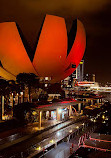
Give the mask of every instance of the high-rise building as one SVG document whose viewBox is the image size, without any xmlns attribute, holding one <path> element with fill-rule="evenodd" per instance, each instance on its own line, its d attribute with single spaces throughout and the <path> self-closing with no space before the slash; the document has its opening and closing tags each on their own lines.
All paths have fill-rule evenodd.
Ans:
<svg viewBox="0 0 111 158">
<path fill-rule="evenodd" d="M 71 75 L 72 78 L 75 79 L 80 82 L 81 81 L 83 81 L 84 71 L 84 60 L 81 60 L 80 64 L 79 65 L 76 69 Z"/>
<path fill-rule="evenodd" d="M 81 60 L 80 64 L 79 65 L 73 73 L 68 77 L 62 81 L 62 83 L 65 87 L 70 88 L 68 87 L 73 87 L 74 85 L 74 81 L 77 80 L 78 82 L 83 81 L 84 73 L 84 60 Z"/>
</svg>

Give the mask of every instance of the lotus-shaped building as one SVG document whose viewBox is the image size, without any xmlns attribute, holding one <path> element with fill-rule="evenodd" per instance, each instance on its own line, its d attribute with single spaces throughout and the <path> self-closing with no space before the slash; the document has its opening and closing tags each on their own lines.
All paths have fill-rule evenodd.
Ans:
<svg viewBox="0 0 111 158">
<path fill-rule="evenodd" d="M 31 61 L 24 46 L 18 30 L 15 22 L 8 22 L 0 23 L 0 76 L 8 80 L 15 80 L 17 75 L 20 73 L 33 73 L 41 77 L 51 77 L 52 82 L 57 82 L 65 78 L 71 74 L 76 68 L 79 64 L 83 56 L 85 50 L 86 42 L 86 37 L 84 28 L 81 22 L 77 19 L 74 21 L 71 30 L 69 34 L 67 32 L 66 26 L 64 18 L 59 17 L 51 15 L 46 15 L 41 31 L 39 37 L 33 60 L 34 61 Z"/>
</svg>

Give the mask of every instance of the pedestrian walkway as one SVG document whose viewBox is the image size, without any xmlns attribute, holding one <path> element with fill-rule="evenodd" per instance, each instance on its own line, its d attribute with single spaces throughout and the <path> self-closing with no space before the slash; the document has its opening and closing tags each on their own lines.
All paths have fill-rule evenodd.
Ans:
<svg viewBox="0 0 111 158">
<path fill-rule="evenodd" d="M 2 150 L 18 143 L 25 140 L 29 139 L 33 137 L 37 137 L 38 135 L 38 141 L 39 141 L 41 137 L 42 140 L 45 135 L 45 137 L 54 132 L 66 126 L 68 126 L 73 123 L 74 123 L 76 119 L 71 119 L 64 122 L 58 121 L 52 122 L 54 121 L 44 122 L 45 128 L 44 128 L 40 130 L 39 131 L 38 127 L 33 127 L 38 129 L 36 129 L 36 132 L 32 132 L 29 134 L 24 133 L 24 136 L 22 132 L 22 136 L 21 134 L 20 136 L 21 133 L 17 133 L 8 137 L 4 137 L 6 138 L 0 140 L 0 150 Z"/>
<path fill-rule="evenodd" d="M 42 127 L 44 128 L 39 129 L 38 126 L 38 122 L 32 123 L 27 124 L 29 125 L 24 125 L 24 126 L 9 130 L 2 132 L 0 132 L 0 139 L 2 139 L 18 133 L 20 133 L 22 135 L 30 134 L 39 131 L 37 130 L 45 129 L 47 127 L 56 125 L 62 122 L 63 121 L 50 120 L 46 121 L 45 119 L 43 122 L 42 120 Z"/>
<path fill-rule="evenodd" d="M 68 142 L 63 142 L 60 144 L 58 146 L 47 153 L 45 154 L 45 158 L 53 158 L 51 157 L 56 158 L 67 158 L 71 156 L 74 152 L 76 152 L 79 147 L 78 145 L 79 141 L 79 138 L 85 133 L 90 131 L 91 134 L 92 132 L 92 127 L 87 127 L 86 130 L 85 130 L 81 132 L 76 136 L 73 138 Z M 41 158 L 43 157 L 42 155 Z"/>
<path fill-rule="evenodd" d="M 56 144 L 65 138 L 67 138 L 66 140 L 68 141 L 69 140 L 71 135 L 74 133 L 78 133 L 80 128 L 81 129 L 82 129 L 84 125 L 83 122 L 84 121 L 79 121 L 81 122 L 75 123 L 73 124 L 54 133 L 48 138 L 44 140 L 38 144 L 36 144 L 35 150 L 38 150 L 34 152 L 33 150 L 33 153 L 28 157 L 33 157 L 33 156 L 38 154 L 38 153 L 42 152 L 44 148 L 46 149 L 53 145 L 56 146 Z"/>
</svg>

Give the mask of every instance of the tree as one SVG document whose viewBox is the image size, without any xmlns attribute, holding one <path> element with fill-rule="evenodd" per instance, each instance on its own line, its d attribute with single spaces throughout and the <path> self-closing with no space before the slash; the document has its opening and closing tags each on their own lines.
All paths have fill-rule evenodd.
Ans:
<svg viewBox="0 0 111 158">
<path fill-rule="evenodd" d="M 17 75 L 16 80 L 20 85 L 22 90 L 23 89 L 24 91 L 26 85 L 28 88 L 29 97 L 29 101 L 30 101 L 30 97 L 31 89 L 32 87 L 36 87 L 39 86 L 39 80 L 35 74 L 31 73 L 21 73 Z"/>
<path fill-rule="evenodd" d="M 3 95 L 5 95 L 9 93 L 9 84 L 6 80 L 2 79 L 0 79 L 0 96 Z"/>
<path fill-rule="evenodd" d="M 5 96 L 8 95 L 9 95 L 9 85 L 7 81 L 3 79 L 0 79 L 0 101 L 1 99 L 0 103 L 1 101 L 0 112 L 0 117 L 2 121 L 2 116 L 4 113 L 5 105 L 4 107 L 4 102 L 7 97 Z"/>
</svg>

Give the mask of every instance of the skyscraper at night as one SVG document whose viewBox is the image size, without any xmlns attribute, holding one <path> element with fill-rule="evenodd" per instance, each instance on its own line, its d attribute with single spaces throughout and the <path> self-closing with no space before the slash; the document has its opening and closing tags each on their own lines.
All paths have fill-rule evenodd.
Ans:
<svg viewBox="0 0 111 158">
<path fill-rule="evenodd" d="M 79 65 L 73 73 L 69 76 L 63 80 L 63 84 L 67 86 L 65 87 L 71 87 L 69 88 L 73 87 L 74 81 L 75 80 L 79 81 L 77 82 L 83 81 L 84 73 L 84 60 L 81 60 L 80 64 Z"/>
</svg>

